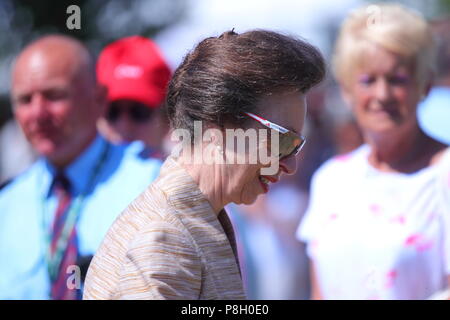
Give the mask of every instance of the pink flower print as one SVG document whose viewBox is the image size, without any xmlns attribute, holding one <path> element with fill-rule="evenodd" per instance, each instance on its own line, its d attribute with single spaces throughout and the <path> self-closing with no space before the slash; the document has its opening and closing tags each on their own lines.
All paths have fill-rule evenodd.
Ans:
<svg viewBox="0 0 450 320">
<path fill-rule="evenodd" d="M 414 234 L 410 236 L 405 240 L 405 246 L 409 247 L 414 247 L 417 251 L 421 252 L 425 251 L 429 249 L 433 246 L 433 241 L 428 240 L 420 234 Z"/>
<path fill-rule="evenodd" d="M 330 213 L 329 219 L 332 221 L 337 219 L 338 215 L 337 213 L 332 213 L 331 215 Z"/>
<path fill-rule="evenodd" d="M 433 242 L 431 241 L 428 241 L 424 242 L 420 244 L 416 247 L 419 252 L 422 252 L 428 250 L 433 246 Z"/>
<path fill-rule="evenodd" d="M 326 218 L 324 226 L 328 226 L 327 227 L 333 224 L 333 222 L 340 216 L 336 213 L 333 213 L 329 214 Z"/>
<path fill-rule="evenodd" d="M 405 244 L 407 246 L 415 246 L 419 241 L 421 237 L 421 235 L 419 234 L 415 234 L 411 235 L 406 239 Z"/>
<path fill-rule="evenodd" d="M 406 219 L 405 214 L 401 214 L 399 215 L 398 215 L 390 219 L 390 221 L 391 223 L 404 225 L 406 223 Z"/>
<path fill-rule="evenodd" d="M 341 154 L 343 155 L 338 155 L 334 157 L 334 159 L 340 162 L 345 162 L 349 160 L 350 158 L 349 154 Z"/>
<path fill-rule="evenodd" d="M 382 210 L 380 205 L 376 203 L 369 205 L 369 210 L 371 211 L 374 216 L 378 216 L 382 214 L 381 213 Z"/>
<path fill-rule="evenodd" d="M 319 250 L 318 251 L 319 247 L 319 241 L 317 240 L 312 240 L 309 245 L 311 254 L 314 256 L 318 254 Z"/>
<path fill-rule="evenodd" d="M 397 271 L 395 270 L 390 270 L 386 275 L 385 287 L 386 289 L 391 288 L 394 284 L 394 282 L 397 277 Z"/>
</svg>

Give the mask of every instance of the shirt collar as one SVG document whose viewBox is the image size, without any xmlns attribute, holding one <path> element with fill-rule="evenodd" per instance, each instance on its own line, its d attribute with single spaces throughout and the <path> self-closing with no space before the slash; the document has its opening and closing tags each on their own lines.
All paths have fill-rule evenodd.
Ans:
<svg viewBox="0 0 450 320">
<path fill-rule="evenodd" d="M 164 163 L 161 169 L 159 178 L 153 184 L 161 190 L 166 197 L 168 202 L 177 211 L 177 216 L 186 227 L 192 235 L 196 235 L 197 239 L 196 243 L 204 254 L 205 259 L 219 256 L 230 261 L 235 261 L 234 266 L 226 271 L 230 273 L 230 277 L 234 277 L 240 287 L 242 285 L 240 279 L 240 272 L 233 227 L 224 209 L 222 209 L 217 215 L 213 210 L 212 206 L 188 172 L 177 161 L 173 156 L 169 156 Z M 216 271 L 222 277 L 222 269 Z M 210 241 L 214 241 L 216 245 L 212 246 Z M 211 260 L 211 266 L 216 264 Z"/>
<path fill-rule="evenodd" d="M 182 210 L 182 209 L 191 208 L 199 206 L 203 208 L 203 214 L 215 216 L 212 206 L 200 190 L 197 184 L 181 165 L 176 161 L 174 157 L 169 156 L 164 163 L 160 171 L 160 184 L 167 192 L 169 201 L 173 204 L 175 208 Z"/>
<path fill-rule="evenodd" d="M 71 183 L 73 192 L 76 195 L 84 192 L 91 177 L 94 173 L 93 171 L 97 165 L 98 161 L 101 161 L 100 157 L 104 151 L 104 149 L 108 143 L 104 138 L 99 135 L 97 135 L 91 144 L 68 166 L 64 170 L 64 172 Z M 46 167 L 52 176 L 54 176 L 57 170 L 52 164 L 45 160 Z"/>
</svg>

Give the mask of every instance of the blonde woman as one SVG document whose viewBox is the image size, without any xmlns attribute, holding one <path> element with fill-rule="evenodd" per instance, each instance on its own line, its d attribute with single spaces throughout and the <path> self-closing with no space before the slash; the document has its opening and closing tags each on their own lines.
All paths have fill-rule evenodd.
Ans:
<svg viewBox="0 0 450 320">
<path fill-rule="evenodd" d="M 418 14 L 399 5 L 384 4 L 365 7 L 352 12 L 342 26 L 335 50 L 334 63 L 335 75 L 340 84 L 342 92 L 363 132 L 365 144 L 348 154 L 330 159 L 316 173 L 313 179 L 311 204 L 298 231 L 298 238 L 307 243 L 312 266 L 313 299 L 425 299 L 448 287 L 450 276 L 450 152 L 447 146 L 427 136 L 418 125 L 416 114 L 418 104 L 428 93 L 433 75 L 434 51 L 432 35 L 426 21 Z"/>
</svg>

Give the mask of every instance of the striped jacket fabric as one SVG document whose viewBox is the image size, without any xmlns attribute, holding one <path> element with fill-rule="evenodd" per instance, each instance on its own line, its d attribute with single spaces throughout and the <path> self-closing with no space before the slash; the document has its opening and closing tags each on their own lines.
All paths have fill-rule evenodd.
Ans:
<svg viewBox="0 0 450 320">
<path fill-rule="evenodd" d="M 239 269 L 233 228 L 224 209 L 217 215 L 190 175 L 170 156 L 164 163 L 159 177 L 137 198 L 131 203 L 117 219 L 109 230 L 99 249 L 93 258 L 86 277 L 83 299 L 246 299 Z"/>
</svg>

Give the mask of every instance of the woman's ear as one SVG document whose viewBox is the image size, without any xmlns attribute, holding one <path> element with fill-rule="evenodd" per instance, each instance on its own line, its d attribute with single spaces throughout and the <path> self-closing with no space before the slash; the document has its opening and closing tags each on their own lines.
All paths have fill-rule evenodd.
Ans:
<svg viewBox="0 0 450 320">
<path fill-rule="evenodd" d="M 216 144 L 221 141 L 223 140 L 222 137 L 222 128 L 216 125 L 207 123 L 203 125 L 204 140 L 203 141 Z"/>
<path fill-rule="evenodd" d="M 424 84 L 424 89 L 422 90 L 421 101 L 425 99 L 427 97 L 433 86 L 434 81 L 434 77 L 430 76 L 429 80 Z"/>
</svg>

